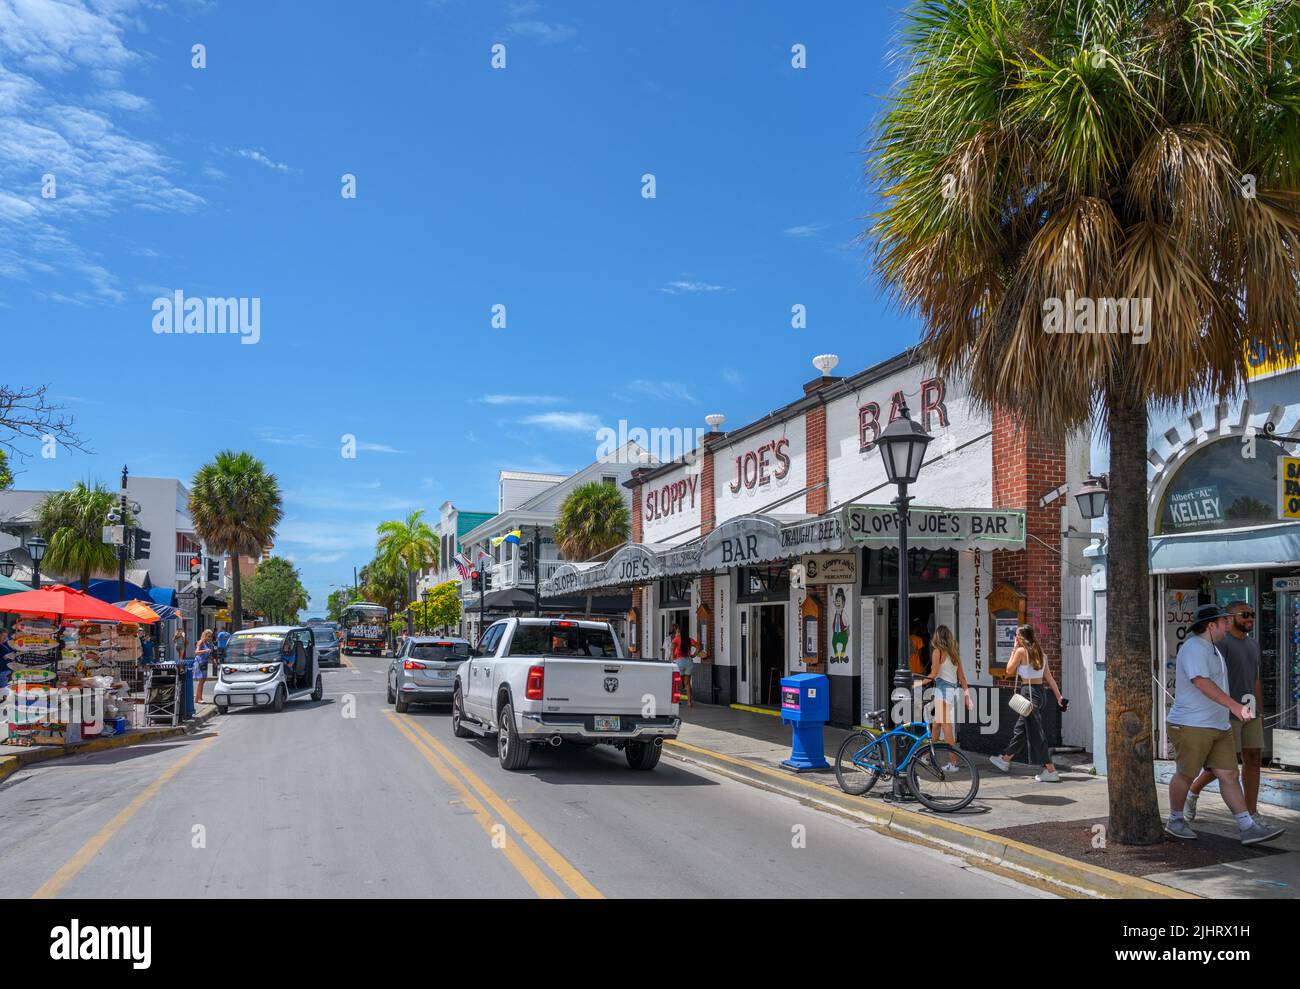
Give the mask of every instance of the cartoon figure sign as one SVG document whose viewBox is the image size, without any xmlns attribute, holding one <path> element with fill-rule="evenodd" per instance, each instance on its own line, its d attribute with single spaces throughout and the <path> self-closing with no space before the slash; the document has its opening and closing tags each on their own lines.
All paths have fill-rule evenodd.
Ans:
<svg viewBox="0 0 1300 989">
<path fill-rule="evenodd" d="M 833 611 L 830 648 L 830 663 L 849 662 L 848 648 L 850 632 L 850 627 L 846 622 L 845 617 L 846 595 L 845 590 L 843 586 L 835 588 L 832 599 L 833 605 Z"/>
</svg>

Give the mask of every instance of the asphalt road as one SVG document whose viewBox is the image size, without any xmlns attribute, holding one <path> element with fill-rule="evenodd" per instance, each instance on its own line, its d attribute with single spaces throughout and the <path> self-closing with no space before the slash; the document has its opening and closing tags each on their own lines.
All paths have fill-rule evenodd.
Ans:
<svg viewBox="0 0 1300 989">
<path fill-rule="evenodd" d="M 283 713 L 243 710 L 213 719 L 203 734 L 51 762 L 21 771 L 0 786 L 0 895 L 83 897 L 871 897 L 926 896 L 993 898 L 1047 895 L 939 853 L 873 832 L 840 817 L 664 757 L 653 773 L 632 772 L 615 749 L 541 750 L 522 774 L 501 771 L 491 741 L 455 739 L 443 708 L 417 708 L 399 717 L 385 701 L 385 659 L 356 657 L 343 669 L 327 670 L 324 701 L 291 703 Z"/>
</svg>

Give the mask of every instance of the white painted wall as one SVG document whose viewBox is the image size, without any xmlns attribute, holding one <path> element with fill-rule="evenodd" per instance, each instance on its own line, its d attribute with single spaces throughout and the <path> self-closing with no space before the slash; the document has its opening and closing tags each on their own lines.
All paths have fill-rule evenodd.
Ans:
<svg viewBox="0 0 1300 989">
<path fill-rule="evenodd" d="M 700 464 L 684 465 L 656 478 L 639 488 L 642 510 L 642 541 L 658 549 L 696 539 L 700 534 L 702 487 L 700 481 Z M 682 497 L 674 497 L 674 492 L 680 493 Z"/>
<path fill-rule="evenodd" d="M 713 453 L 715 504 L 715 526 L 740 515 L 758 512 L 773 502 L 803 490 L 807 482 L 806 427 L 804 416 L 801 415 L 732 443 L 715 447 Z M 756 483 L 751 489 L 740 483 L 737 493 L 730 489 L 737 475 L 736 458 L 783 438 L 789 443 L 782 447 L 782 453 L 789 458 L 789 469 L 779 481 L 774 475 L 781 464 L 772 453 L 768 453 L 767 483 Z M 795 497 L 783 504 L 768 510 L 771 514 L 802 514 L 805 509 L 804 497 Z"/>
</svg>

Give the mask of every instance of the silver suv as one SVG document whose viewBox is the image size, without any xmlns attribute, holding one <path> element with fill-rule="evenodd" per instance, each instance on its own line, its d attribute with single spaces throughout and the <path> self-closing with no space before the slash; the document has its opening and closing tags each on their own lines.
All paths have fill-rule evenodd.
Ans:
<svg viewBox="0 0 1300 989">
<path fill-rule="evenodd" d="M 390 663 L 387 680 L 387 702 L 394 704 L 397 712 L 404 713 L 411 704 L 450 704 L 453 696 L 456 671 L 470 656 L 470 643 L 462 638 L 439 636 L 413 636 L 401 645 Z"/>
</svg>

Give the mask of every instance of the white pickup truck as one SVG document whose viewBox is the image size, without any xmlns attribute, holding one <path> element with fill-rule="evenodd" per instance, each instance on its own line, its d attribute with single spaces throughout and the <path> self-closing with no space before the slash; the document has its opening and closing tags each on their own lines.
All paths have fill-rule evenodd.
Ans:
<svg viewBox="0 0 1300 989">
<path fill-rule="evenodd" d="M 496 735 L 500 764 L 509 771 L 526 767 L 533 746 L 570 743 L 585 747 L 604 743 L 624 750 L 630 768 L 649 771 L 658 763 L 663 742 L 678 736 L 681 676 L 670 662 L 630 660 L 623 655 L 620 642 L 608 623 L 534 618 L 510 618 L 496 622 L 484 632 L 470 659 L 459 666 L 454 683 L 451 720 L 456 738 Z"/>
</svg>

